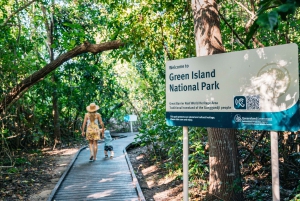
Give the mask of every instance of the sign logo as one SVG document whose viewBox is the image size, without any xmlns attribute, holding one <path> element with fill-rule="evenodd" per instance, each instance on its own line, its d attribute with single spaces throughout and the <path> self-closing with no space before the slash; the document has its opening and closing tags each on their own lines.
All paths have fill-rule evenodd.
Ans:
<svg viewBox="0 0 300 201">
<path fill-rule="evenodd" d="M 234 99 L 234 108 L 237 109 L 246 109 L 246 100 L 245 96 L 235 96 Z"/>
<path fill-rule="evenodd" d="M 237 114 L 234 116 L 235 123 L 236 122 L 241 122 L 242 120 L 242 119 L 241 115 Z"/>
</svg>

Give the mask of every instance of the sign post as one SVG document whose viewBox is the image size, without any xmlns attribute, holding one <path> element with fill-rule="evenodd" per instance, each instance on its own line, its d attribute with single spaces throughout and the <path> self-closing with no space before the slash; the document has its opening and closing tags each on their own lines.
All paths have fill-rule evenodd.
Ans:
<svg viewBox="0 0 300 201">
<path fill-rule="evenodd" d="M 273 201 L 280 201 L 280 197 L 279 178 L 279 167 L 278 148 L 278 133 L 274 131 L 272 131 L 270 132 L 271 144 L 271 158 L 272 176 L 272 193 Z"/>
<path fill-rule="evenodd" d="M 188 132 L 188 128 L 187 126 L 183 126 L 183 197 L 184 201 L 188 201 L 189 197 L 188 193 L 188 189 L 189 185 L 188 186 L 189 180 L 189 170 L 188 166 L 189 160 L 189 145 Z"/>
<path fill-rule="evenodd" d="M 296 44 L 285 44 L 276 46 L 233 52 L 207 56 L 168 61 L 166 63 L 166 123 L 170 126 L 183 126 L 184 143 L 188 140 L 188 136 L 187 126 L 204 127 L 230 128 L 256 130 L 266 130 L 271 131 L 271 135 L 273 194 L 273 200 L 279 200 L 278 141 L 278 135 L 275 131 L 300 131 L 299 73 L 298 68 L 298 48 Z M 184 189 L 188 189 L 188 178 L 184 179 Z M 184 155 L 183 159 L 185 168 L 188 156 Z M 185 149 L 189 149 L 184 144 L 184 154 L 187 153 Z M 184 177 L 188 177 L 186 174 L 184 167 Z"/>
<path fill-rule="evenodd" d="M 137 121 L 137 116 L 135 115 L 126 115 L 124 118 L 124 119 L 127 123 L 129 120 L 130 124 L 131 133 L 133 133 L 132 122 L 133 121 Z"/>
</svg>

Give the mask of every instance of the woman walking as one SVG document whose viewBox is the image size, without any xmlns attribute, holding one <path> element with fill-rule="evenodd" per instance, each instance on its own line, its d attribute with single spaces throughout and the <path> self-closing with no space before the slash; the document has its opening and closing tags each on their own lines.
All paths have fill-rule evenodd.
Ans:
<svg viewBox="0 0 300 201">
<path fill-rule="evenodd" d="M 100 141 L 100 134 L 102 134 L 102 139 L 104 136 L 104 125 L 100 114 L 96 112 L 99 108 L 99 106 L 94 103 L 91 103 L 90 105 L 86 107 L 88 113 L 86 113 L 84 119 L 82 127 L 82 136 L 84 136 L 85 134 L 84 130 L 87 123 L 86 136 L 86 138 L 89 142 L 90 154 L 90 159 L 91 161 L 96 160 L 97 157 L 98 145 L 97 143 L 99 139 Z M 102 129 L 99 128 L 99 122 L 100 124 Z"/>
</svg>

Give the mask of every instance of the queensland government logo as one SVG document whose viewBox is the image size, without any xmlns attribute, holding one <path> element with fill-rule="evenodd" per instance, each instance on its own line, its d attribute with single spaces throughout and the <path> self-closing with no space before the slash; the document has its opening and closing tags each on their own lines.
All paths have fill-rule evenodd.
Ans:
<svg viewBox="0 0 300 201">
<path fill-rule="evenodd" d="M 234 117 L 234 121 L 237 122 L 242 122 L 242 118 L 240 114 L 236 114 Z"/>
</svg>

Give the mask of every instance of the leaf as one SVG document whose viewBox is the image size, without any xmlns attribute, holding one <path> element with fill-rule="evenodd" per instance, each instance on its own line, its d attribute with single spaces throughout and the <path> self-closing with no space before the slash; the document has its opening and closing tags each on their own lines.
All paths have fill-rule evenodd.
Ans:
<svg viewBox="0 0 300 201">
<path fill-rule="evenodd" d="M 294 14 L 296 9 L 296 6 L 295 5 L 290 3 L 285 3 L 287 4 L 284 4 L 278 7 L 277 10 L 278 14 L 280 15 L 282 20 L 286 21 L 287 19 L 287 17 L 286 16 L 290 14 Z"/>
<path fill-rule="evenodd" d="M 51 48 L 55 48 L 54 49 L 58 46 L 56 44 L 52 44 L 51 47 Z"/>
<path fill-rule="evenodd" d="M 261 2 L 260 0 L 259 7 L 260 7 L 258 11 L 257 10 L 257 15 L 259 15 L 263 13 L 268 10 L 271 5 L 272 5 L 273 1 L 274 0 L 262 0 Z"/>
<path fill-rule="evenodd" d="M 277 26 L 278 28 L 278 13 L 275 11 L 271 11 L 268 15 L 269 26 L 270 30 L 274 30 Z"/>
<path fill-rule="evenodd" d="M 257 23 L 257 20 L 255 20 L 255 21 L 252 26 L 251 26 L 246 38 L 246 44 L 248 44 L 250 40 L 256 32 L 258 30 L 259 26 Z"/>
<path fill-rule="evenodd" d="M 74 47 L 76 43 L 76 41 L 72 39 L 70 42 L 70 46 Z"/>
<path fill-rule="evenodd" d="M 295 11 L 296 7 L 295 5 L 290 3 L 285 3 L 287 4 L 283 4 L 277 8 L 278 13 L 282 13 L 293 14 Z"/>
<path fill-rule="evenodd" d="M 64 22 L 63 25 L 71 28 L 78 29 L 83 29 L 81 25 L 77 23 L 74 23 Z"/>
<path fill-rule="evenodd" d="M 258 27 L 268 28 L 269 21 L 268 14 L 269 13 L 265 13 L 263 14 L 262 14 L 257 18 L 256 23 L 260 26 Z"/>
</svg>

